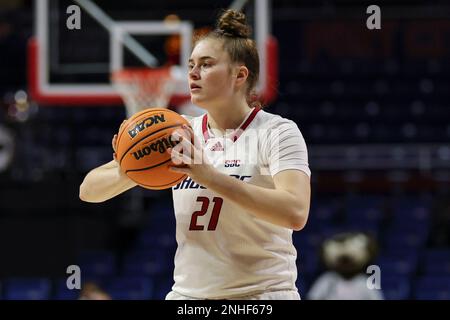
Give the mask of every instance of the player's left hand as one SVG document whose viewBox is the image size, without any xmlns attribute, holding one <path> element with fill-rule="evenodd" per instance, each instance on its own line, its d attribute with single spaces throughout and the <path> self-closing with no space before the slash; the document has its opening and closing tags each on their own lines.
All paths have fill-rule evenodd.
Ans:
<svg viewBox="0 0 450 320">
<path fill-rule="evenodd" d="M 178 140 L 179 142 L 176 146 L 167 150 L 171 156 L 174 165 L 170 166 L 169 169 L 175 172 L 185 173 L 193 179 L 197 183 L 206 187 L 213 181 L 215 176 L 218 172 L 210 163 L 203 151 L 201 143 L 195 135 L 192 129 L 188 125 L 183 125 L 182 129 L 175 130 L 172 136 L 172 140 Z"/>
</svg>

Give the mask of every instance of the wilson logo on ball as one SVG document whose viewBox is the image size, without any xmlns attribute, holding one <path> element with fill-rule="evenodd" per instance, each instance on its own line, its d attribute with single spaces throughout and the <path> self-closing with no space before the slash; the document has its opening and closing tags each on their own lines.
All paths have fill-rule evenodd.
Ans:
<svg viewBox="0 0 450 320">
<path fill-rule="evenodd" d="M 171 136 L 169 136 L 156 141 L 138 150 L 137 151 L 132 153 L 136 160 L 139 160 L 144 157 L 149 155 L 153 152 L 157 151 L 162 154 L 169 148 L 172 148 L 177 145 L 178 141 L 172 141 Z"/>
<path fill-rule="evenodd" d="M 128 131 L 129 136 L 132 138 L 136 137 L 136 134 L 137 136 L 139 132 L 141 132 L 145 129 L 152 126 L 152 125 L 157 124 L 161 122 L 166 122 L 164 115 L 165 114 L 161 114 L 159 115 L 155 115 L 145 119 L 142 121 L 136 124 L 136 126 L 132 129 Z"/>
</svg>

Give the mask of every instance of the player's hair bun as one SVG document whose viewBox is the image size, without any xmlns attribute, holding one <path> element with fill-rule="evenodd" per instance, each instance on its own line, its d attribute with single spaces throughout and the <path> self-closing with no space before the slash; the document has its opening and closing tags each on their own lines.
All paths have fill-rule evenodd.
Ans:
<svg viewBox="0 0 450 320">
<path fill-rule="evenodd" d="M 251 31 L 250 27 L 247 23 L 245 14 L 236 10 L 228 9 L 222 13 L 218 20 L 216 31 L 217 32 L 225 36 L 233 37 L 246 38 L 250 36 Z"/>
</svg>

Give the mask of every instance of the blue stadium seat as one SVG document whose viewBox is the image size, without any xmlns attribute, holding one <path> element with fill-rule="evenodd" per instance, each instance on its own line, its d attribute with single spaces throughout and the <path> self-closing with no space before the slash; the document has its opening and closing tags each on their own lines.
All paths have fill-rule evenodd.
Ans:
<svg viewBox="0 0 450 320">
<path fill-rule="evenodd" d="M 425 299 L 429 300 L 442 299 L 448 299 L 450 296 L 450 276 L 436 276 L 423 276 L 419 278 L 416 283 L 415 292 L 415 299 Z"/>
<path fill-rule="evenodd" d="M 366 233 L 378 240 L 379 236 L 378 237 L 379 232 L 378 225 L 374 225 L 356 224 L 351 225 L 341 224 L 341 225 L 329 227 L 326 227 L 321 230 L 323 240 L 324 239 L 333 236 L 339 233 L 356 232 L 361 232 Z"/>
<path fill-rule="evenodd" d="M 174 219 L 173 206 L 166 203 L 154 203 L 151 208 L 151 212 L 150 219 L 155 218 L 161 217 L 165 217 L 169 219 Z"/>
<path fill-rule="evenodd" d="M 430 201 L 425 198 L 423 199 L 419 197 L 415 196 L 406 196 L 395 200 L 393 204 L 394 222 L 403 225 L 410 223 L 424 223 L 429 221 L 430 217 Z"/>
<path fill-rule="evenodd" d="M 404 300 L 410 298 L 411 290 L 410 282 L 408 278 L 403 276 L 393 276 L 385 275 L 382 268 L 381 281 L 381 287 L 383 295 L 386 300 Z"/>
<path fill-rule="evenodd" d="M 391 276 L 408 277 L 415 273 L 417 268 L 418 260 L 417 256 L 402 256 L 404 257 L 398 256 L 382 256 L 377 259 L 377 265 L 379 265 L 382 272 L 382 276 Z"/>
<path fill-rule="evenodd" d="M 80 289 L 68 289 L 67 286 L 67 279 L 65 278 L 61 278 L 56 280 L 55 280 L 53 285 L 54 289 L 54 292 L 53 299 L 58 300 L 74 300 L 78 299 L 80 293 Z"/>
<path fill-rule="evenodd" d="M 152 230 L 147 230 L 148 229 L 141 231 L 141 232 L 138 237 L 137 242 L 136 244 L 138 249 L 140 249 L 149 250 L 154 248 L 157 249 L 160 247 L 159 240 L 160 235 Z"/>
<path fill-rule="evenodd" d="M 164 300 L 166 296 L 171 290 L 174 283 L 173 276 L 171 275 L 165 275 L 167 276 L 162 276 L 154 278 L 155 288 L 152 298 L 156 300 Z"/>
<path fill-rule="evenodd" d="M 320 260 L 317 251 L 314 250 L 310 251 L 299 249 L 296 263 L 298 272 L 299 275 L 308 274 L 316 274 L 320 266 L 319 261 Z"/>
<path fill-rule="evenodd" d="M 439 275 L 446 276 L 444 275 L 450 276 L 450 249 L 435 249 L 433 250 L 428 250 L 424 255 L 423 263 L 424 271 L 425 275 Z"/>
<path fill-rule="evenodd" d="M 417 232 L 404 231 L 398 230 L 391 230 L 387 234 L 384 240 L 385 246 L 391 248 L 392 251 L 395 251 L 395 249 L 402 249 L 421 250 L 424 246 L 426 242 L 427 238 L 427 234 L 423 231 Z"/>
<path fill-rule="evenodd" d="M 427 275 L 418 278 L 416 284 L 416 292 L 434 290 L 450 290 L 450 276 L 443 276 Z"/>
<path fill-rule="evenodd" d="M 380 251 L 382 255 L 382 256 L 391 257 L 396 257 L 401 258 L 412 259 L 416 261 L 419 261 L 419 257 L 421 253 L 421 251 L 414 247 L 405 247 L 387 246 L 389 247 L 382 248 Z"/>
<path fill-rule="evenodd" d="M 450 257 L 450 249 L 428 249 L 424 254 L 424 259 L 427 261 L 433 261 L 439 263 L 443 261 L 448 261 L 448 260 Z"/>
<path fill-rule="evenodd" d="M 377 240 L 379 239 L 380 225 L 381 225 L 380 221 L 368 221 L 361 218 L 362 219 L 347 222 L 340 227 L 344 230 L 364 232 L 369 234 Z"/>
<path fill-rule="evenodd" d="M 301 273 L 303 274 L 299 274 L 297 278 L 296 285 L 298 289 L 300 296 L 302 299 L 306 299 L 307 294 L 312 284 L 313 278 L 305 273 Z"/>
<path fill-rule="evenodd" d="M 81 254 L 78 260 L 82 275 L 83 280 L 85 276 L 90 277 L 103 277 L 112 276 L 117 273 L 117 264 L 116 257 L 114 253 L 109 251 L 89 251 Z"/>
<path fill-rule="evenodd" d="M 314 203 L 311 207 L 308 219 L 308 224 L 315 225 L 317 222 L 317 225 L 322 225 L 326 224 L 327 225 L 331 223 L 332 223 L 333 219 L 335 219 L 336 212 L 336 208 L 331 204 L 320 204 L 316 205 Z"/>
<path fill-rule="evenodd" d="M 48 279 L 44 278 L 35 278 L 25 279 L 16 278 L 12 279 L 7 279 L 5 282 L 5 300 L 46 300 L 50 299 L 51 283 Z"/>
<path fill-rule="evenodd" d="M 173 257 L 168 257 L 167 253 L 163 250 L 150 250 L 148 251 L 139 251 L 133 252 L 127 255 L 124 262 L 123 271 L 125 275 L 150 276 L 156 276 L 166 274 L 172 274 L 174 267 L 174 262 Z"/>
<path fill-rule="evenodd" d="M 174 237 L 175 233 L 175 220 L 174 211 L 173 207 L 166 204 L 162 204 L 160 205 L 153 205 L 150 209 L 151 213 L 145 229 L 147 232 L 147 230 L 154 233 L 164 232 L 165 233 L 171 233 Z"/>
<path fill-rule="evenodd" d="M 109 285 L 106 286 L 106 290 L 111 296 L 113 300 L 147 300 L 152 298 L 153 291 L 154 285 L 152 279 L 149 277 L 133 277 L 123 277 L 112 279 Z"/>
<path fill-rule="evenodd" d="M 321 244 L 323 240 L 322 234 L 319 232 L 309 231 L 308 228 L 309 230 L 308 224 L 302 231 L 293 233 L 293 242 L 298 251 L 300 252 L 304 250 L 311 251 L 309 250 L 317 251 Z"/>
<path fill-rule="evenodd" d="M 383 218 L 383 213 L 381 209 L 383 198 L 378 196 L 353 196 L 348 199 L 346 204 L 347 212 L 347 223 L 358 222 L 377 225 Z"/>
<path fill-rule="evenodd" d="M 417 291 L 415 294 L 415 299 L 420 300 L 450 300 L 450 291 L 446 290 L 432 290 L 428 291 L 427 290 L 423 291 Z"/>
<path fill-rule="evenodd" d="M 175 236 L 175 232 L 171 232 L 167 233 L 162 231 L 159 232 L 147 229 L 144 229 L 140 234 L 137 240 L 136 247 L 138 249 L 150 251 L 157 250 L 164 250 L 169 255 L 174 255 L 177 245 Z"/>
<path fill-rule="evenodd" d="M 375 207 L 353 207 L 349 204 L 347 211 L 347 223 L 358 222 L 369 224 L 378 225 L 383 218 L 383 212 L 379 209 Z"/>
<path fill-rule="evenodd" d="M 429 262 L 424 265 L 424 274 L 431 275 L 446 275 L 450 276 L 450 258 L 449 260 L 439 263 L 433 262 Z"/>
</svg>

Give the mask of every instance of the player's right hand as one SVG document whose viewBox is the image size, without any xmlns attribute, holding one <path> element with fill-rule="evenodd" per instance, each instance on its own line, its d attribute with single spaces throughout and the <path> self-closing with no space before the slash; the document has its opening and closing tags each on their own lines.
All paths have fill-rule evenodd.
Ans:
<svg viewBox="0 0 450 320">
<path fill-rule="evenodd" d="M 117 147 L 117 139 L 118 135 L 116 134 L 115 133 L 112 139 L 113 158 L 113 159 L 118 162 L 117 157 L 117 151 L 116 153 Z M 120 131 L 127 120 L 125 119 L 121 124 L 119 128 L 119 133 Z"/>
<path fill-rule="evenodd" d="M 113 138 L 112 139 L 112 144 L 113 154 L 113 158 L 115 161 L 119 161 L 117 159 L 116 147 L 117 141 L 117 134 L 114 134 Z"/>
</svg>

